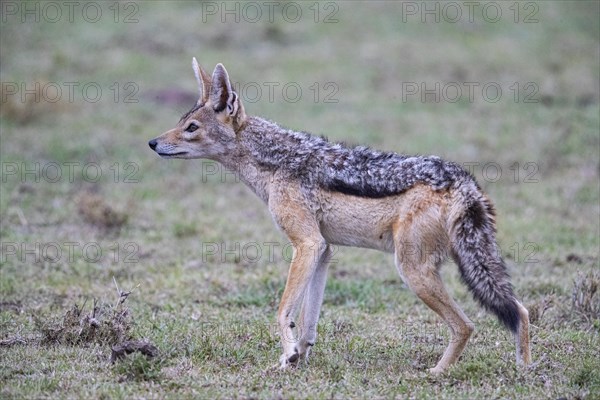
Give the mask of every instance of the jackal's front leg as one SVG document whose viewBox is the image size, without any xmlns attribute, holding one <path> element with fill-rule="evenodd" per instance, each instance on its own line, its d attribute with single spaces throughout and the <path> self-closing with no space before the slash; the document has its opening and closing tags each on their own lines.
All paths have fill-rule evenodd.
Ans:
<svg viewBox="0 0 600 400">
<path fill-rule="evenodd" d="M 293 331 L 296 325 L 293 319 L 305 294 L 316 269 L 326 250 L 327 246 L 322 237 L 315 240 L 304 240 L 298 243 L 293 243 L 293 256 L 285 288 L 278 312 L 278 322 L 280 330 L 283 353 L 280 359 L 280 364 L 281 368 L 285 368 L 289 365 L 297 362 L 300 355 L 299 342 Z"/>
<path fill-rule="evenodd" d="M 333 254 L 330 247 L 327 246 L 316 267 L 316 269 L 309 283 L 305 293 L 299 318 L 299 322 L 297 331 L 299 339 L 298 348 L 300 356 L 307 360 L 310 352 L 315 343 L 317 335 L 317 328 L 326 282 L 328 266 Z"/>
</svg>

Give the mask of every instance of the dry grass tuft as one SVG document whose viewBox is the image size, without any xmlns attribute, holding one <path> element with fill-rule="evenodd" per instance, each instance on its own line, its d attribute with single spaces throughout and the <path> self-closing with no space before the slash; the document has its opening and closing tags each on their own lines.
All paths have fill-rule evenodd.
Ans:
<svg viewBox="0 0 600 400">
<path fill-rule="evenodd" d="M 76 201 L 79 213 L 85 221 L 99 227 L 110 229 L 118 229 L 124 225 L 128 219 L 127 213 L 116 210 L 108 204 L 106 200 L 101 195 L 87 191 L 83 191 L 76 197 Z"/>
<path fill-rule="evenodd" d="M 579 272 L 575 278 L 572 293 L 572 305 L 573 311 L 579 315 L 589 323 L 600 320 L 600 272 L 596 270 L 591 270 L 586 274 Z"/>
<path fill-rule="evenodd" d="M 534 325 L 538 325 L 541 323 L 545 313 L 549 309 L 554 305 L 556 298 L 554 295 L 548 295 L 543 297 L 539 300 L 532 304 L 529 304 L 528 307 L 530 323 Z"/>
<path fill-rule="evenodd" d="M 78 345 L 93 343 L 113 345 L 131 339 L 130 333 L 133 323 L 129 310 L 124 307 L 113 307 L 107 304 L 99 305 L 95 300 L 92 309 L 86 314 L 85 310 L 86 302 L 80 307 L 76 304 L 71 307 L 59 321 L 47 322 L 36 319 L 35 322 L 42 335 L 41 344 L 57 344 Z"/>
</svg>

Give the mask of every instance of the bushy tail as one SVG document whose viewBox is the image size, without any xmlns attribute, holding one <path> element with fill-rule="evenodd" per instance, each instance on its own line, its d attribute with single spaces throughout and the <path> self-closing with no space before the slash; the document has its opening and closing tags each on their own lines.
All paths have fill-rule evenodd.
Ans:
<svg viewBox="0 0 600 400">
<path fill-rule="evenodd" d="M 472 176 L 465 176 L 455 182 L 452 189 L 453 197 L 453 207 L 450 217 L 450 234 L 452 249 L 452 255 L 459 268 L 461 277 L 472 293 L 475 299 L 487 309 L 495 314 L 502 323 L 513 332 L 517 331 L 520 320 L 519 311 L 507 270 L 496 243 L 495 216 L 495 211 L 489 200 L 481 191 Z"/>
</svg>

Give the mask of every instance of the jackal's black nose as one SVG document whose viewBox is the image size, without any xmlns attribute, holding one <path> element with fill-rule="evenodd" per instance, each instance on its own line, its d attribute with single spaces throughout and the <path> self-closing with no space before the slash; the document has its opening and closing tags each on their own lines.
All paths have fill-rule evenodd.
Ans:
<svg viewBox="0 0 600 400">
<path fill-rule="evenodd" d="M 149 141 L 148 144 L 152 150 L 155 150 L 157 145 L 157 143 L 156 139 L 153 139 Z"/>
</svg>

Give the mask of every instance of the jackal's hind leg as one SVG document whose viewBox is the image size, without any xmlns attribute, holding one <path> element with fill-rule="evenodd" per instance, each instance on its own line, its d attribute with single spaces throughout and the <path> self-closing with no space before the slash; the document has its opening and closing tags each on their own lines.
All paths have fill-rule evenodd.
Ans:
<svg viewBox="0 0 600 400">
<path fill-rule="evenodd" d="M 434 368 L 429 369 L 431 373 L 438 374 L 444 372 L 450 365 L 457 361 L 465 347 L 474 329 L 474 325 L 449 295 L 439 275 L 437 268 L 433 265 L 413 265 L 397 258 L 397 265 L 402 277 L 409 287 L 425 304 L 439 315 L 447 324 L 451 333 L 451 337 L 450 342 L 442 357 Z"/>
<path fill-rule="evenodd" d="M 520 365 L 526 366 L 531 363 L 531 358 L 529 330 L 529 315 L 527 310 L 521 303 L 517 302 L 518 307 L 520 316 L 519 327 L 517 333 L 515 334 L 516 338 L 517 356 L 517 364 L 522 364 Z"/>
</svg>

